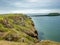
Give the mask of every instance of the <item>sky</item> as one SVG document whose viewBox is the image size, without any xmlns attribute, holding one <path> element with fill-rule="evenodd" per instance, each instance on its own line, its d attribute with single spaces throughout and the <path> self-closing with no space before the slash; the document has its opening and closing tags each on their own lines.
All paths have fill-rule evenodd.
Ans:
<svg viewBox="0 0 60 45">
<path fill-rule="evenodd" d="M 26 13 L 24 14 L 31 13 L 47 13 L 56 12 L 60 13 L 60 0 L 0 0 L 0 13 Z"/>
</svg>

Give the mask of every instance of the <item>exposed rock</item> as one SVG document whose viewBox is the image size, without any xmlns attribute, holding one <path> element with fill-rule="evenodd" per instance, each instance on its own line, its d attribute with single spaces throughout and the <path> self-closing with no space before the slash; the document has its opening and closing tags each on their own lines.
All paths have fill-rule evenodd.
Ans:
<svg viewBox="0 0 60 45">
<path fill-rule="evenodd" d="M 10 24 L 9 23 L 7 18 L 3 18 L 3 20 L 0 20 L 0 23 L 4 25 L 5 26 L 3 27 L 12 28 L 14 27 Z"/>
<path fill-rule="evenodd" d="M 1 19 L 1 23 L 5 25 L 8 24 L 8 20 L 7 19 L 3 19 L 2 21 Z"/>
<path fill-rule="evenodd" d="M 38 37 L 37 33 L 31 31 L 25 30 L 21 30 L 21 31 L 34 38 L 38 38 Z"/>
<path fill-rule="evenodd" d="M 24 39 L 26 38 L 23 37 L 18 40 L 20 42 L 24 42 Z"/>
<path fill-rule="evenodd" d="M 13 33 L 14 34 L 9 34 L 3 38 L 5 38 L 5 40 L 12 41 L 14 40 L 15 42 L 18 38 L 18 35 Z"/>
</svg>

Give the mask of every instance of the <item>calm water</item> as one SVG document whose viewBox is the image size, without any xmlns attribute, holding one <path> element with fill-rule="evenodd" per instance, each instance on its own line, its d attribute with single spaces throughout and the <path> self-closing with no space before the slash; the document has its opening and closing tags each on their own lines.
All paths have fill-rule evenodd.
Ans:
<svg viewBox="0 0 60 45">
<path fill-rule="evenodd" d="M 49 40 L 58 41 L 60 42 L 60 16 L 56 16 L 52 17 L 32 17 L 33 22 L 34 21 L 36 29 L 37 29 L 39 36 L 38 34 L 39 39 L 45 39 Z"/>
</svg>

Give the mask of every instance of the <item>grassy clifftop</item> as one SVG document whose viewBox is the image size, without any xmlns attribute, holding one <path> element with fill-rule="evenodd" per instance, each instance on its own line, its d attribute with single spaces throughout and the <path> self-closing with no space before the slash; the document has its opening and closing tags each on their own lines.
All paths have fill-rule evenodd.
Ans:
<svg viewBox="0 0 60 45">
<path fill-rule="evenodd" d="M 20 42 L 18 41 L 22 42 L 26 42 L 30 41 L 35 42 L 37 39 L 37 31 L 35 30 L 33 22 L 30 17 L 27 16 L 22 14 L 2 14 L 4 15 L 0 15 L 0 39 L 3 40 L 13 41 L 17 41 Z"/>
</svg>

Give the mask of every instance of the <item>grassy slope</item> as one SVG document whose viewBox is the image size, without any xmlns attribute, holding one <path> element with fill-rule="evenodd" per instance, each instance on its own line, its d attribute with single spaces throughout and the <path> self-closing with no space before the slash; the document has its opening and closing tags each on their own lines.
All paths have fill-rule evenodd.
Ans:
<svg viewBox="0 0 60 45">
<path fill-rule="evenodd" d="M 19 41 L 19 39 L 24 38 L 26 39 L 24 39 L 26 43 L 27 42 L 30 40 L 32 41 L 36 40 L 32 37 L 21 31 L 23 30 L 24 31 L 25 30 L 29 32 L 32 31 L 36 30 L 35 29 L 33 25 L 32 26 L 33 23 L 30 18 L 31 17 L 27 17 L 25 14 L 25 16 L 22 14 L 3 14 L 5 15 L 0 15 L 0 32 L 1 30 L 5 31 L 1 33 L 4 33 L 3 36 L 0 36 L 0 39 L 3 39 L 4 41 L 4 38 L 11 34 L 18 35 L 17 40 L 14 39 L 13 41 Z M 20 18 L 22 19 L 19 19 Z M 2 21 L 1 22 L 1 20 L 2 20 Z M 4 23 L 4 21 L 5 21 L 5 22 Z"/>
<path fill-rule="evenodd" d="M 52 41 L 49 41 L 45 40 L 38 43 L 27 43 L 19 42 L 15 42 L 2 40 L 0 41 L 0 45 L 60 45 L 60 43 Z"/>
</svg>

